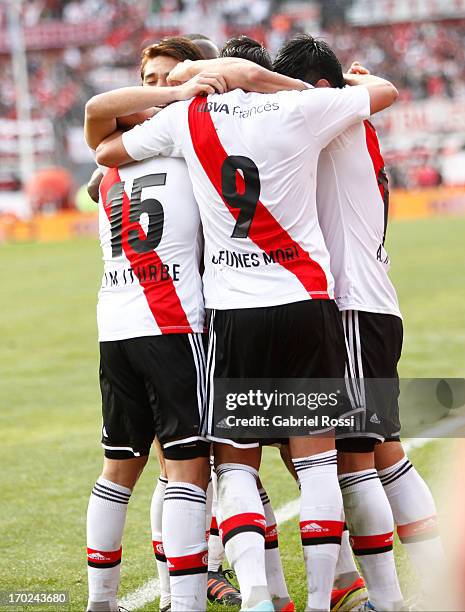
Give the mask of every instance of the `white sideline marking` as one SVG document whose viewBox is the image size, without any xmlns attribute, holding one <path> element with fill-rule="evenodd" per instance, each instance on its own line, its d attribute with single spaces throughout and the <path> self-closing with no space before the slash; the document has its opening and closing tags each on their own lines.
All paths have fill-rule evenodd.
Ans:
<svg viewBox="0 0 465 612">
<path fill-rule="evenodd" d="M 300 506 L 300 498 L 296 498 L 287 503 L 280 508 L 276 510 L 275 515 L 277 522 L 278 526 L 284 523 L 293 518 L 299 514 Z"/>
<path fill-rule="evenodd" d="M 451 433 L 461 426 L 465 426 L 465 417 L 460 417 L 456 418 L 446 418 L 444 423 L 427 430 L 424 433 L 425 437 L 408 439 L 402 442 L 407 454 L 414 449 L 420 448 L 433 441 L 441 437 Z M 119 602 L 121 606 L 131 611 L 141 609 L 147 604 L 153 602 L 160 594 L 159 583 L 159 579 L 151 579 L 135 591 L 127 595 Z M 300 500 L 297 498 L 287 503 L 275 511 L 278 526 L 297 516 L 299 512 Z"/>
<path fill-rule="evenodd" d="M 137 610 L 144 607 L 145 605 L 154 601 L 160 594 L 160 585 L 158 577 L 148 581 L 133 592 L 125 596 L 118 604 L 129 610 Z"/>
</svg>

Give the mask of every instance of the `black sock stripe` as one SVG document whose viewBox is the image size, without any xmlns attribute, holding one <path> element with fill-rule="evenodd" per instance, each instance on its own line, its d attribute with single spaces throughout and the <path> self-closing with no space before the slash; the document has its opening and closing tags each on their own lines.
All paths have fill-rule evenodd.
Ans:
<svg viewBox="0 0 465 612">
<path fill-rule="evenodd" d="M 231 538 L 240 533 L 251 532 L 257 533 L 265 538 L 265 532 L 264 528 L 256 525 L 242 525 L 232 529 L 223 535 L 223 545 L 225 545 Z"/>
<path fill-rule="evenodd" d="M 117 560 L 117 561 L 105 563 L 96 563 L 88 560 L 88 565 L 89 567 L 100 568 L 110 568 L 115 567 L 121 563 L 121 558 Z"/>
<path fill-rule="evenodd" d="M 210 528 L 210 535 L 217 536 L 219 536 L 219 529 L 217 528 Z"/>
<path fill-rule="evenodd" d="M 206 500 L 207 495 L 192 492 L 186 489 L 178 488 L 170 488 L 172 489 L 167 489 L 165 492 L 165 496 L 173 494 L 179 494 L 189 496 L 198 499 Z"/>
<path fill-rule="evenodd" d="M 404 462 L 393 471 L 386 473 L 388 474 L 380 475 L 380 480 L 386 479 L 390 479 L 391 477 L 396 475 L 405 468 L 408 464 L 412 465 L 410 461 L 407 458 Z"/>
<path fill-rule="evenodd" d="M 333 461 L 319 465 L 311 465 L 295 467 L 295 471 L 298 473 L 304 471 L 314 469 L 318 467 L 324 467 L 332 465 L 337 465 L 337 459 Z"/>
<path fill-rule="evenodd" d="M 102 485 L 98 482 L 96 482 L 94 486 L 94 488 L 103 489 L 99 492 L 105 493 L 108 492 L 114 495 L 119 496 L 125 499 L 129 499 L 129 498 L 131 494 L 123 493 L 109 487 Z"/>
<path fill-rule="evenodd" d="M 380 478 L 383 479 L 389 478 L 401 471 L 410 463 L 407 459 L 403 463 L 394 470 L 390 471 L 386 474 L 380 475 Z"/>
<path fill-rule="evenodd" d="M 195 492 L 187 488 L 181 487 L 172 487 L 168 486 L 165 492 L 165 496 L 173 492 L 176 493 L 180 493 L 203 499 L 206 499 L 206 494 L 204 493 Z"/>
<path fill-rule="evenodd" d="M 302 545 L 304 546 L 308 546 L 326 544 L 341 544 L 341 536 L 325 536 L 321 537 L 311 537 L 309 538 L 301 537 Z"/>
<path fill-rule="evenodd" d="M 224 474 L 235 471 L 241 472 L 245 472 L 251 474 L 255 479 L 258 476 L 249 470 L 244 469 L 240 468 L 221 468 L 223 469 L 216 468 L 217 479 L 218 478 L 219 478 Z"/>
<path fill-rule="evenodd" d="M 170 576 L 179 576 L 206 573 L 208 572 L 208 567 L 206 566 L 202 566 L 198 567 L 180 570 L 175 570 L 170 569 L 169 572 Z"/>
<path fill-rule="evenodd" d="M 298 465 L 304 463 L 318 463 L 325 462 L 330 460 L 337 459 L 337 455 L 335 453 L 326 457 L 315 459 L 306 458 L 298 460 L 296 459 L 293 460 L 294 465 Z"/>
<path fill-rule="evenodd" d="M 155 553 L 155 557 L 157 561 L 164 562 L 166 563 L 167 561 L 166 556 L 159 553 Z"/>
<path fill-rule="evenodd" d="M 128 505 L 128 501 L 123 501 L 115 498 L 107 497 L 100 495 L 93 490 L 91 494 L 107 501 L 109 501 L 117 503 L 124 505 Z"/>
<path fill-rule="evenodd" d="M 381 480 L 383 486 L 390 484 L 398 479 L 408 472 L 409 470 L 413 468 L 413 464 L 409 463 L 402 472 L 392 476 L 390 479 Z"/>
<path fill-rule="evenodd" d="M 379 554 L 391 551 L 393 550 L 393 546 L 392 544 L 387 546 L 374 548 L 362 549 L 357 549 L 353 548 L 353 553 L 357 556 L 363 556 L 375 554 Z"/>
<path fill-rule="evenodd" d="M 362 474 L 357 474 L 350 476 L 343 476 L 339 477 L 339 483 L 342 484 L 347 484 L 347 483 L 360 478 L 367 476 L 375 475 L 378 476 L 378 475 L 377 471 L 373 469 L 368 472 L 366 472 Z"/>
<path fill-rule="evenodd" d="M 354 482 L 349 483 L 345 485 L 340 485 L 340 490 L 344 490 L 350 487 L 361 483 L 364 482 L 372 480 L 379 480 L 378 476 L 376 475 L 369 476 L 367 475 L 366 477 Z"/>
<path fill-rule="evenodd" d="M 178 495 L 177 496 L 165 497 L 164 501 L 181 500 L 188 501 L 194 503 L 206 504 L 206 501 L 197 499 L 194 499 Z"/>
<path fill-rule="evenodd" d="M 316 467 L 329 464 L 333 464 L 333 463 L 337 462 L 337 457 L 332 457 L 322 461 L 315 462 L 309 461 L 298 463 L 294 463 L 295 470 L 296 469 L 307 467 Z"/>
<path fill-rule="evenodd" d="M 268 543 L 265 538 L 265 547 L 266 550 L 270 549 L 274 549 L 279 547 L 279 544 L 277 539 Z"/>
</svg>

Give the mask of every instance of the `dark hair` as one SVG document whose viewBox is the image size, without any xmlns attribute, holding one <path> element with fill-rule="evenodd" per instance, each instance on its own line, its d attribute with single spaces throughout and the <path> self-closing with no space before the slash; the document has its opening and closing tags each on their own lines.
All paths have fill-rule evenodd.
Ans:
<svg viewBox="0 0 465 612">
<path fill-rule="evenodd" d="M 326 42 L 314 38 L 310 35 L 304 34 L 299 34 L 285 43 L 278 52 L 273 65 L 274 71 L 287 76 L 300 79 L 314 85 L 321 79 L 328 80 L 331 86 L 341 88 L 345 86 L 342 68 L 338 58 Z"/>
<path fill-rule="evenodd" d="M 150 45 L 143 50 L 141 56 L 141 63 L 140 67 L 141 77 L 143 80 L 145 67 L 149 60 L 162 55 L 171 57 L 181 62 L 188 59 L 193 61 L 202 59 L 202 55 L 196 45 L 188 39 L 184 37 L 171 37 L 163 39 L 157 43 Z"/>
<path fill-rule="evenodd" d="M 273 67 L 270 55 L 266 48 L 257 41 L 243 35 L 228 40 L 223 47 L 220 53 L 220 57 L 236 57 L 249 60 L 269 70 L 273 70 Z"/>
<path fill-rule="evenodd" d="M 195 44 L 198 48 L 201 54 L 203 59 L 216 59 L 219 55 L 219 50 L 216 44 L 208 37 L 202 34 L 194 33 L 183 35 Z"/>
</svg>

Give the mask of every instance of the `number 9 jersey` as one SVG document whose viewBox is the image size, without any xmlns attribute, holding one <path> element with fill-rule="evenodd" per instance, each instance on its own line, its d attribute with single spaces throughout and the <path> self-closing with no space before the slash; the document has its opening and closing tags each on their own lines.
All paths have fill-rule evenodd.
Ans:
<svg viewBox="0 0 465 612">
<path fill-rule="evenodd" d="M 205 238 L 205 307 L 220 310 L 276 306 L 311 299 L 332 299 L 334 282 L 330 270 L 330 259 L 318 221 L 316 205 L 316 173 L 319 153 L 336 136 L 350 125 L 366 118 L 370 112 L 370 99 L 366 87 L 351 87 L 343 90 L 327 88 L 279 92 L 275 94 L 247 93 L 239 89 L 170 105 L 151 120 L 123 134 L 122 141 L 129 156 L 136 161 L 159 155 L 183 155 L 186 160 L 200 210 Z"/>
<path fill-rule="evenodd" d="M 99 338 L 101 342 L 164 334 L 204 332 L 204 307 L 199 266 L 202 255 L 202 235 L 199 214 L 185 162 L 181 159 L 165 158 L 153 158 L 146 161 L 107 170 L 100 187 L 99 218 L 100 241 L 103 253 L 104 269 L 97 310 Z"/>
</svg>

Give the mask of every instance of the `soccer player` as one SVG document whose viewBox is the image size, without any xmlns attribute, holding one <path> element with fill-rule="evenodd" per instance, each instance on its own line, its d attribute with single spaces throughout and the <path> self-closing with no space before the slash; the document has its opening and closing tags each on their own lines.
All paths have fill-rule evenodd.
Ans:
<svg viewBox="0 0 465 612">
<path fill-rule="evenodd" d="M 242 58 L 253 62 L 271 71 L 273 68 L 271 57 L 267 49 L 257 41 L 241 34 L 240 36 L 231 38 L 226 42 L 221 50 L 220 55 L 222 57 Z"/>
<path fill-rule="evenodd" d="M 216 59 L 219 55 L 219 50 L 215 43 L 210 39 L 206 36 L 201 34 L 194 33 L 185 35 L 185 38 L 187 38 L 193 42 L 199 50 L 201 54 L 203 59 L 207 60 L 210 59 Z"/>
<path fill-rule="evenodd" d="M 425 555 L 431 568 L 444 558 L 437 533 L 435 505 L 429 489 L 405 456 L 399 438 L 398 384 L 395 391 L 377 395 L 377 406 L 368 405 L 363 378 L 398 380 L 397 368 L 402 346 L 402 319 L 395 290 L 388 276 L 389 259 L 384 247 L 388 214 L 387 179 L 376 133 L 372 125 L 366 121 L 352 126 L 329 144 L 320 156 L 318 167 L 317 202 L 319 219 L 331 257 L 331 267 L 335 280 L 336 301 L 342 313 L 353 377 L 359 381 L 357 387 L 366 436 L 361 439 L 355 431 L 346 437 L 342 434 L 338 442 L 339 477 L 352 544 L 367 582 L 371 601 L 376 609 L 397 610 L 401 606 L 402 598 L 396 574 L 392 546 L 394 521 L 401 537 L 414 545 L 413 560 L 416 552 Z M 302 34 L 283 46 L 274 63 L 274 69 L 286 75 L 306 79 L 316 87 L 345 87 L 340 61 L 325 43 Z M 336 585 L 340 596 L 352 595 L 359 585 L 358 572 L 348 552 L 348 536 L 346 532 Z M 368 74 L 356 62 L 351 68 L 351 73 Z M 417 566 L 425 568 L 426 559 Z"/>
<path fill-rule="evenodd" d="M 209 475 L 209 445 L 198 433 L 203 408 L 205 359 L 202 340 L 204 325 L 203 299 L 199 267 L 201 252 L 201 231 L 198 213 L 185 163 L 178 159 L 153 159 L 146 162 L 108 171 L 100 185 L 101 199 L 99 210 L 100 236 L 105 266 L 98 306 L 98 320 L 100 347 L 100 375 L 103 415 L 102 444 L 105 450 L 104 468 L 90 496 L 87 520 L 87 538 L 89 594 L 88 611 L 116 610 L 121 558 L 121 544 L 127 507 L 132 491 L 145 464 L 155 435 L 162 445 L 168 479 L 164 484 L 163 542 L 165 550 L 155 550 L 161 556 L 166 554 L 170 563 L 172 599 L 172 609 L 195 610 L 204 608 L 206 595 L 205 491 Z M 166 75 L 180 60 L 201 58 L 194 44 L 184 39 L 171 39 L 147 48 L 143 54 L 141 70 L 144 84 L 166 84 Z M 207 93 L 223 87 L 216 79 L 201 77 L 183 86 L 143 88 L 147 100 L 142 113 L 119 122 L 138 122 L 147 115 L 146 109 L 202 92 Z M 116 117 L 125 115 L 125 108 L 118 105 L 118 100 L 101 105 L 98 95 L 86 107 L 86 136 L 90 146 L 116 128 Z"/>
<path fill-rule="evenodd" d="M 296 608 L 289 594 L 285 578 L 280 555 L 277 522 L 272 505 L 268 495 L 259 478 L 257 483 L 264 510 L 266 524 L 265 531 L 265 565 L 268 589 L 275 609 L 284 612 L 291 612 Z M 242 35 L 230 39 L 225 43 L 220 53 L 221 57 L 242 58 L 253 62 L 267 69 L 272 71 L 272 60 L 266 48 L 257 41 Z"/>
<path fill-rule="evenodd" d="M 208 439 L 214 439 L 223 542 L 240 584 L 244 609 L 273 610 L 266 582 L 263 540 L 265 520 L 256 484 L 261 453 L 258 442 L 218 439 L 211 433 L 214 421 L 213 378 L 286 377 L 320 378 L 343 377 L 345 362 L 344 337 L 340 315 L 333 300 L 333 282 L 329 268 L 329 258 L 317 220 L 315 195 L 317 159 L 322 148 L 348 127 L 391 105 L 398 95 L 393 85 L 381 78 L 351 77 L 359 86 L 338 90 L 309 89 L 299 82 L 299 90 L 263 96 L 238 90 L 169 106 L 153 120 L 122 135 L 111 136 L 97 148 L 97 161 L 110 167 L 180 150 L 187 161 L 200 210 L 206 245 L 204 291 L 207 306 L 213 310 L 210 325 L 208 371 L 211 401 L 207 418 Z M 308 580 L 308 608 L 318 610 L 328 609 L 342 529 L 342 499 L 337 478 L 335 444 L 331 437 L 291 437 L 290 447 L 301 485 L 301 521 Z M 324 522 L 326 539 L 311 526 L 316 522 Z M 277 250 L 286 249 L 296 257 L 278 258 Z"/>
</svg>

